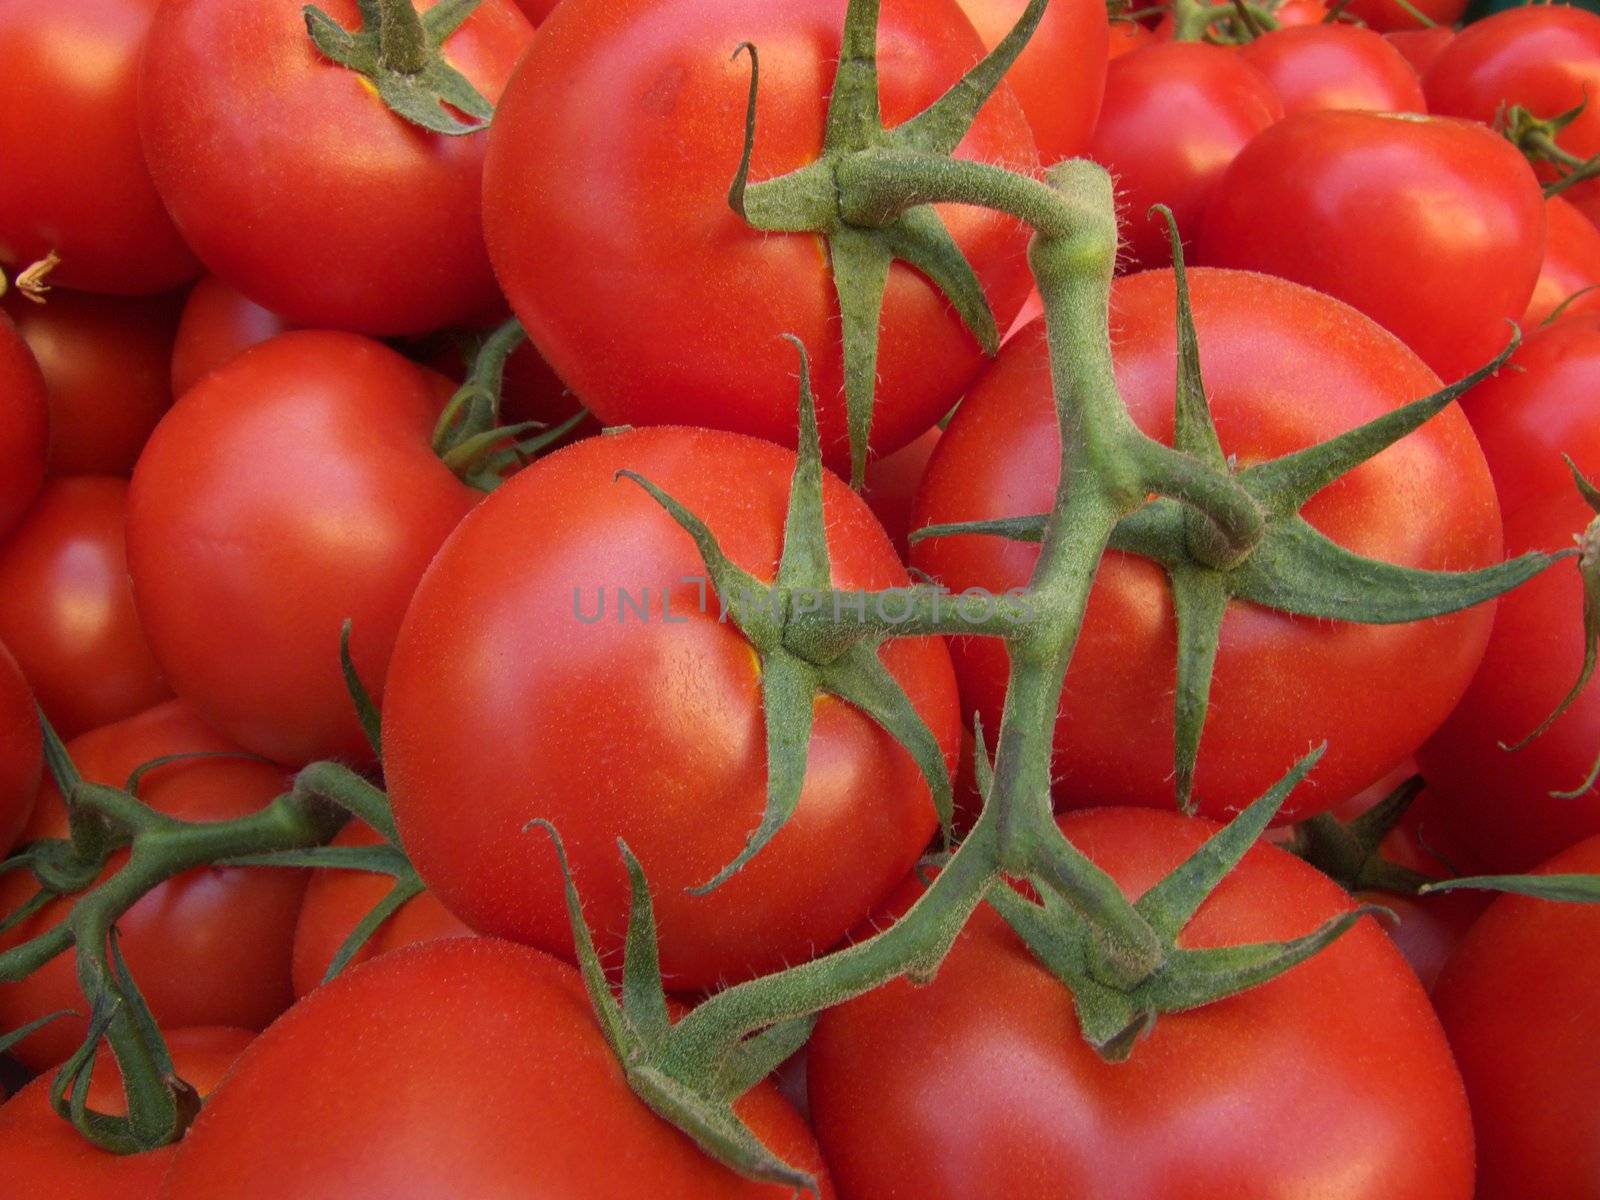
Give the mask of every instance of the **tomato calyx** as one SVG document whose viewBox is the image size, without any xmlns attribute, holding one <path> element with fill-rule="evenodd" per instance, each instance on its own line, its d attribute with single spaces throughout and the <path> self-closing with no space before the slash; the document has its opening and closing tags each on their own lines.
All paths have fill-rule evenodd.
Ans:
<svg viewBox="0 0 1600 1200">
<path fill-rule="evenodd" d="M 1260 4 L 1247 0 L 1232 0 L 1231 4 L 1216 4 L 1203 0 L 1173 0 L 1171 11 L 1173 22 L 1173 40 L 1195 42 L 1201 41 L 1216 45 L 1243 45 L 1279 28 L 1280 24 L 1274 13 L 1277 4 Z"/>
<path fill-rule="evenodd" d="M 13 288 L 25 299 L 32 303 L 41 305 L 47 303 L 46 296 L 51 289 L 48 278 L 62 261 L 60 255 L 52 250 L 42 259 L 28 266 L 16 274 L 13 280 L 8 281 L 4 271 L 0 269 L 0 298 Z"/>
<path fill-rule="evenodd" d="M 1585 160 L 1558 145 L 1559 135 L 1585 112 L 1589 102 L 1587 98 L 1570 109 L 1550 117 L 1539 117 L 1523 106 L 1511 106 L 1498 115 L 1496 123 L 1506 138 L 1519 148 L 1533 165 L 1549 164 L 1557 170 L 1557 178 L 1542 187 L 1547 199 L 1600 175 L 1600 154 Z"/>
<path fill-rule="evenodd" d="M 314 4 L 302 9 L 310 38 L 323 56 L 369 79 L 386 105 L 400 117 L 432 132 L 452 136 L 470 135 L 484 130 L 493 115 L 493 105 L 444 56 L 442 45 L 473 13 L 482 0 L 443 0 L 420 15 L 411 0 L 357 0 L 361 18 L 359 30 L 347 31 Z"/>
<path fill-rule="evenodd" d="M 1381 852 L 1382 843 L 1400 823 L 1426 785 L 1421 775 L 1408 778 L 1380 802 L 1347 823 L 1328 812 L 1296 824 L 1290 850 L 1353 893 L 1380 891 L 1400 895 L 1414 895 L 1436 879 L 1388 860 Z"/>
</svg>

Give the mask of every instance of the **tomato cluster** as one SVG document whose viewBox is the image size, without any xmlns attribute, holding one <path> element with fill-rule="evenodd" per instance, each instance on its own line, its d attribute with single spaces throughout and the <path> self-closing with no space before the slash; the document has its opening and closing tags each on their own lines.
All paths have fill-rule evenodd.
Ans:
<svg viewBox="0 0 1600 1200">
<path fill-rule="evenodd" d="M 1600 114 L 1600 15 L 1551 3 L 1466 24 L 1463 0 L 1170 0 L 1146 9 L 1095 0 L 41 0 L 37 0 L 0 1 L 0 1193 L 89 1200 L 713 1197 L 1562 1200 L 1600 1199 L 1600 693 L 1588 686 L 1600 643 Z"/>
</svg>

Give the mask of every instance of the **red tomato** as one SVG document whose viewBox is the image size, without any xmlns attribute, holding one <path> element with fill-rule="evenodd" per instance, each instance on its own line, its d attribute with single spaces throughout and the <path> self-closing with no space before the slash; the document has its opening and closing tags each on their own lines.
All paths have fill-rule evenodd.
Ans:
<svg viewBox="0 0 1600 1200">
<path fill-rule="evenodd" d="M 1308 746 L 1326 738 L 1331 747 L 1310 781 L 1291 798 L 1282 816 L 1292 820 L 1332 807 L 1370 785 L 1414 751 L 1444 720 L 1472 679 L 1494 620 L 1492 605 L 1432 621 L 1381 627 L 1303 620 L 1236 601 L 1224 622 L 1194 793 L 1208 816 L 1225 817 L 1268 789 Z M 1327 439 L 1438 388 L 1437 378 L 1395 339 L 1352 310 L 1324 296 L 1267 276 L 1200 269 L 1190 276 L 1206 382 L 1223 447 L 1245 467 Z M 1101 567 L 1063 697 L 1056 737 L 1056 794 L 1073 807 L 1113 804 L 1171 807 L 1176 630 L 1165 576 L 1153 562 L 1112 554 Z M 1460 412 L 1452 410 L 1315 497 L 1302 511 L 1313 526 L 1358 553 L 1422 569 L 1466 569 L 1489 565 L 1501 557 L 1499 512 L 1481 451 Z M 1012 342 L 960 408 L 930 464 L 912 527 L 1041 513 L 1051 507 L 1059 475 L 1059 444 L 1042 325 Z M 1113 297 L 1113 341 L 1119 384 L 1136 422 L 1157 439 L 1171 439 L 1176 370 L 1174 287 L 1170 272 L 1152 272 L 1120 281 Z M 1038 546 L 971 536 L 924 540 L 914 547 L 913 563 L 957 592 L 976 585 L 1002 593 L 1029 580 Z M 978 709 L 987 729 L 998 729 L 1008 669 L 1007 651 L 998 640 L 971 638 L 951 642 L 966 713 Z"/>
<path fill-rule="evenodd" d="M 1469 0 L 1408 0 L 1409 5 L 1434 23 L 1432 29 L 1426 29 L 1413 13 L 1394 0 L 1352 0 L 1342 9 L 1348 15 L 1357 18 L 1371 28 L 1384 33 L 1440 30 L 1450 34 L 1454 25 L 1460 21 L 1468 6 Z"/>
<path fill-rule="evenodd" d="M 495 493 L 447 542 L 419 587 L 396 647 L 385 714 L 386 773 L 405 846 L 423 878 L 450 910 L 476 929 L 569 955 L 571 939 L 557 860 L 545 835 L 523 830 L 534 817 L 551 819 L 564 838 L 601 946 L 620 947 L 629 890 L 616 839 L 625 838 L 649 874 L 656 901 L 663 967 L 674 990 L 693 991 L 811 957 L 853 927 L 912 868 L 937 824 L 927 787 L 909 754 L 862 712 L 835 698 L 817 700 L 807 785 L 790 823 L 741 872 L 708 896 L 688 895 L 738 856 L 765 809 L 766 758 L 759 664 L 739 629 L 721 619 L 693 541 L 641 488 L 613 478 L 620 469 L 637 470 L 702 517 L 733 561 L 762 580 L 772 580 L 782 543 L 794 454 L 738 435 L 672 427 L 590 439 L 540 462 Z M 908 575 L 864 503 L 831 475 L 824 480 L 833 585 L 846 590 L 906 587 Z M 960 729 L 954 679 L 942 640 L 890 641 L 881 655 L 955 765 Z M 622 592 L 649 605 L 650 618 L 624 616 Z M 459 821 L 462 796 L 472 797 L 474 821 Z"/>
<path fill-rule="evenodd" d="M 40 365 L 48 390 L 50 445 L 48 468 L 51 475 L 128 475 L 156 423 L 173 401 L 168 367 L 176 331 L 180 304 L 172 297 L 126 299 L 53 289 L 42 306 L 11 294 L 4 305 Z"/>
<path fill-rule="evenodd" d="M 0 643 L 0 858 L 4 858 L 16 843 L 31 813 L 42 776 L 42 735 L 31 691 L 14 657 Z"/>
<path fill-rule="evenodd" d="M 1153 33 L 1144 26 L 1130 20 L 1117 19 L 1110 23 L 1108 50 L 1108 58 L 1114 59 L 1151 43 L 1154 39 Z"/>
<path fill-rule="evenodd" d="M 140 624 L 129 585 L 125 536 L 128 484 L 119 479 L 83 478 L 51 481 L 22 524 L 0 544 L 0 640 L 11 648 L 51 723 L 64 738 L 135 715 L 170 696 Z"/>
<path fill-rule="evenodd" d="M 1120 207 L 1123 213 L 1121 264 L 1126 270 L 1171 262 L 1167 225 L 1146 210 L 1159 202 L 1170 207 L 1186 240 L 1196 235 L 1212 192 L 1231 161 L 1258 133 L 1283 117 L 1283 105 L 1269 82 L 1236 53 L 1220 47 L 1196 43 L 1166 43 L 1143 48 L 1113 60 L 1108 70 L 1105 103 L 1087 154 L 1107 167 L 1116 179 Z"/>
<path fill-rule="evenodd" d="M 285 763 L 370 756 L 340 668 L 340 630 L 346 619 L 353 621 L 352 654 L 362 681 L 379 697 L 397 629 L 417 580 L 444 538 L 481 495 L 456 477 L 433 452 L 429 441 L 441 406 L 432 377 L 381 344 L 349 333 L 295 332 L 276 337 L 208 376 L 185 395 L 158 428 L 136 470 L 130 495 L 128 546 L 134 589 L 152 646 L 175 690 L 211 724 L 254 752 Z"/>
<path fill-rule="evenodd" d="M 163 1200 L 328 1200 L 394 1200 L 402 1196 L 520 1197 L 538 1193 L 554 1197 L 645 1196 L 668 1200 L 783 1200 L 792 1190 L 749 1182 L 714 1162 L 634 1097 L 596 1024 L 576 971 L 538 952 L 496 941 L 471 938 L 412 947 L 361 967 L 308 997 L 252 1046 L 196 1122 L 167 1179 Z M 741 1099 L 738 1111 L 775 1154 L 820 1176 L 825 1200 L 835 1196 L 814 1140 L 802 1121 L 768 1082 Z"/>
<path fill-rule="evenodd" d="M 0 89 L 0 200 L 0 261 L 19 269 L 56 250 L 63 259 L 52 278 L 64 286 L 121 294 L 148 294 L 176 287 L 199 274 L 199 265 L 178 234 L 151 181 L 143 155 L 134 107 L 140 51 L 160 0 L 7 0 L 0 12 L 0 59 L 7 63 Z"/>
<path fill-rule="evenodd" d="M 16 526 L 37 496 L 44 480 L 49 442 L 49 417 L 46 385 L 36 360 L 10 320 L 0 313 L 0 539 Z"/>
<path fill-rule="evenodd" d="M 1080 1037 L 1071 992 L 1033 956 L 993 909 L 980 907 L 931 985 L 917 988 L 901 980 L 824 1014 L 810 1045 L 808 1075 L 814 1123 L 842 1197 L 858 1200 L 900 1195 L 926 1200 L 1061 1200 L 1207 1200 L 1314 1195 L 1321 1200 L 1367 1200 L 1376 1195 L 1414 1200 L 1470 1200 L 1473 1180 L 1472 1128 L 1461 1085 L 1441 1029 L 1417 980 L 1373 921 L 1366 919 L 1317 957 L 1259 988 L 1192 1012 L 1163 1016 L 1126 1063 L 1107 1063 Z M 1257 846 L 1205 904 L 1182 936 L 1185 947 L 1202 948 L 1284 939 L 1308 933 L 1352 905 L 1342 890 L 1303 863 L 1269 846 Z M 1101 810 L 1068 816 L 1061 824 L 1073 841 L 1134 899 L 1194 852 L 1216 826 L 1167 813 Z M 898 898 L 903 909 L 921 886 L 909 882 Z"/>
<path fill-rule="evenodd" d="M 291 1003 L 290 964 L 295 922 L 306 887 L 306 873 L 296 870 L 207 868 L 176 877 L 142 898 L 118 923 L 119 945 L 158 1022 L 168 1027 L 220 1024 L 261 1030 Z M 67 749 L 87 780 L 124 788 L 135 769 L 159 757 L 178 754 L 238 752 L 242 757 L 193 759 L 160 767 L 144 776 L 138 795 L 155 810 L 188 821 L 231 820 L 257 811 L 290 786 L 283 770 L 251 759 L 207 727 L 185 706 L 175 701 L 74 739 Z M 72 953 L 67 951 L 20 983 L 0 985 L 0 1028 L 11 1030 L 58 1010 L 84 1011 Z M 13 1053 L 36 1071 L 65 1060 L 85 1037 L 86 1020 L 76 1017 L 57 1020 L 21 1043 Z M 21 842 L 68 837 L 68 816 L 57 789 L 47 781 Z M 7 949 L 51 929 L 69 913 L 71 899 L 55 900 L 17 929 L 0 937 L 0 949 Z M 15 871 L 0 877 L 0 913 L 14 913 L 38 887 L 30 874 Z M 127 861 L 127 850 L 111 857 L 104 878 Z"/>
<path fill-rule="evenodd" d="M 157 1200 L 160 1185 L 176 1152 L 176 1147 L 128 1157 L 107 1153 L 93 1146 L 55 1112 L 49 1099 L 53 1078 L 47 1076 L 37 1079 L 0 1108 L 0 1176 L 17 1197 L 48 1197 L 52 1200 Z M 166 1039 L 179 1075 L 203 1096 L 210 1094 L 255 1035 L 247 1031 L 222 1028 L 201 1028 L 170 1031 Z M 124 1116 L 128 1110 L 117 1066 L 108 1048 L 101 1047 L 87 1097 L 90 1110 L 113 1116 Z"/>
<path fill-rule="evenodd" d="M 1564 562 L 1502 599 L 1484 662 L 1461 704 L 1418 756 L 1425 775 L 1447 800 L 1460 836 L 1491 871 L 1522 871 L 1600 830 L 1600 788 L 1573 800 L 1549 795 L 1578 787 L 1586 777 L 1600 743 L 1600 691 L 1590 687 L 1547 733 L 1516 753 L 1504 751 L 1538 727 L 1569 691 L 1583 662 L 1582 587 L 1576 565 Z M 1507 552 L 1562 550 L 1595 516 L 1573 486 L 1560 455 L 1567 452 L 1593 478 L 1600 465 L 1600 316 L 1568 317 L 1530 338 L 1510 369 L 1473 390 L 1464 405 L 1482 441 L 1504 505 Z"/>
<path fill-rule="evenodd" d="M 1104 0 L 1052 0 L 1032 39 L 1005 79 L 1022 106 L 1033 131 L 1042 163 L 1046 165 L 1083 154 L 1100 108 L 1105 80 L 1101 65 L 1109 55 L 1109 23 Z M 1010 32 L 1027 8 L 1028 0 L 958 0 L 988 49 L 992 49 Z"/>
<path fill-rule="evenodd" d="M 292 323 L 387 335 L 425 332 L 469 318 L 491 305 L 497 294 L 482 240 L 480 193 L 486 137 L 431 135 L 387 109 L 365 79 L 322 56 L 308 37 L 300 0 L 170 0 L 162 5 L 151 31 L 140 87 L 139 118 L 152 174 L 180 229 L 213 274 Z M 486 0 L 445 44 L 446 58 L 494 103 L 531 35 L 528 23 L 510 0 Z M 359 25 L 356 0 L 324 0 L 322 11 L 348 30 Z"/>
<path fill-rule="evenodd" d="M 1520 322 L 1525 331 L 1531 331 L 1541 324 L 1562 304 L 1576 296 L 1563 310 L 1564 316 L 1600 309 L 1600 290 L 1588 290 L 1600 283 L 1600 231 L 1580 210 L 1559 195 L 1546 200 L 1547 232 L 1543 265 L 1533 296 Z"/>
<path fill-rule="evenodd" d="M 244 295 L 213 277 L 201 278 L 190 293 L 183 309 L 171 355 L 171 387 L 173 396 L 181 396 L 205 375 L 235 359 L 246 350 L 287 330 L 290 326 L 282 318 L 249 300 Z"/>
<path fill-rule="evenodd" d="M 1589 951 L 1600 938 L 1600 910 L 1590 905 L 1559 903 L 1509 895 L 1496 900 L 1449 964 L 1435 992 L 1435 1002 L 1465 1080 L 1478 1133 L 1478 1200 L 1582 1200 L 1593 1195 L 1600 1176 L 1600 1118 L 1592 1100 L 1600 1084 L 1600 957 Z M 1540 874 L 1600 874 L 1600 839 L 1590 839 L 1542 865 Z"/>
<path fill-rule="evenodd" d="M 551 365 L 605 424 L 717 426 L 794 446 L 797 427 L 794 352 L 778 335 L 797 334 L 811 350 L 824 445 L 834 466 L 848 462 L 840 320 L 828 255 L 816 237 L 755 232 L 729 208 L 727 192 L 740 160 L 750 73 L 748 61 L 729 62 L 731 48 L 748 39 L 761 50 L 761 96 L 751 179 L 771 179 L 818 159 L 846 0 L 564 0 L 538 37 L 497 111 L 485 180 L 486 224 L 491 254 L 514 309 Z M 946 414 L 984 363 L 978 346 L 941 293 L 903 262 L 893 268 L 884 310 L 871 448 L 887 454 L 913 441 Z M 882 11 L 879 55 L 884 120 L 898 124 L 935 101 L 983 52 L 956 0 L 888 0 Z M 1024 230 L 1010 217 L 955 205 L 941 210 L 990 299 L 1000 329 L 1005 329 L 1028 293 Z M 1004 99 L 987 107 L 960 151 L 968 157 L 1032 169 L 1037 154 L 1021 108 Z"/>
<path fill-rule="evenodd" d="M 293 966 L 295 996 L 302 997 L 320 986 L 337 953 L 357 926 L 386 897 L 394 882 L 386 876 L 343 870 L 316 871 L 307 889 L 296 932 Z M 435 897 L 426 892 L 405 904 L 383 925 L 352 962 L 352 966 L 409 945 L 449 937 L 471 936 L 472 931 L 451 915 Z M 380 835 L 357 819 L 347 826 L 331 844 L 338 846 L 374 846 L 382 843 Z"/>
<path fill-rule="evenodd" d="M 1522 106 L 1543 119 L 1560 115 L 1600 93 L 1600 16 L 1582 8 L 1563 5 L 1540 5 L 1504 10 L 1466 27 L 1435 60 L 1424 81 L 1431 111 L 1492 123 L 1505 105 Z M 1600 108 L 1591 103 L 1557 138 L 1559 147 L 1584 159 L 1600 152 Z M 1600 182 L 1590 180 L 1567 191 L 1565 196 L 1593 219 L 1600 214 Z M 1541 166 L 1542 178 L 1553 179 L 1557 173 L 1553 166 Z"/>
<path fill-rule="evenodd" d="M 1286 114 L 1322 109 L 1426 112 L 1426 103 L 1416 71 L 1399 51 L 1371 30 L 1351 25 L 1314 25 L 1283 28 L 1241 46 L 1238 53 L 1267 78 L 1281 97 Z"/>
<path fill-rule="evenodd" d="M 1321 111 L 1296 114 L 1273 127 L 1240 153 L 1216 187 L 1198 242 L 1199 255 L 1208 264 L 1269 272 L 1310 286 L 1352 304 L 1400 337 L 1445 379 L 1456 380 L 1487 363 L 1508 342 L 1507 322 L 1522 315 L 1537 280 L 1544 242 L 1544 203 L 1532 171 L 1509 143 L 1484 126 L 1411 114 Z"/>
<path fill-rule="evenodd" d="M 890 537 L 903 560 L 909 560 L 908 537 L 914 502 L 932 456 L 942 435 L 942 430 L 936 427 L 903 449 L 869 464 L 862 495 Z"/>
<path fill-rule="evenodd" d="M 1424 76 L 1433 62 L 1451 42 L 1455 35 L 1455 29 L 1449 25 L 1437 25 L 1431 28 L 1413 29 L 1397 29 L 1386 32 L 1381 35 L 1408 60 L 1420 77 Z"/>
</svg>

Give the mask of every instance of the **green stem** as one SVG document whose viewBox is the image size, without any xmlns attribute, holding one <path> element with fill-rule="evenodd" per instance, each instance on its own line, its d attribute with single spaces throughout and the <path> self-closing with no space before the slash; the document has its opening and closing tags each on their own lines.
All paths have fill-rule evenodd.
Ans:
<svg viewBox="0 0 1600 1200">
<path fill-rule="evenodd" d="M 430 49 L 421 17 L 411 0 L 376 0 L 379 17 L 378 40 L 380 61 L 389 68 L 402 74 L 414 75 L 420 73 L 428 63 Z"/>
<path fill-rule="evenodd" d="M 961 595 L 942 587 L 922 585 L 879 592 L 839 592 L 790 596 L 790 616 L 784 628 L 784 646 L 812 662 L 825 665 L 868 636 L 904 637 L 933 635 L 1013 638 L 1038 620 L 1038 613 L 1024 592 L 996 595 L 980 589 Z"/>
</svg>

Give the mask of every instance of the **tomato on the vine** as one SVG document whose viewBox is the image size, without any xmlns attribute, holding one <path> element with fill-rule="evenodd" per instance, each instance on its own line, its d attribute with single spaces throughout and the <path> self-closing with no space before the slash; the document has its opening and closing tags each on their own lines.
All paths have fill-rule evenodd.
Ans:
<svg viewBox="0 0 1600 1200">
<path fill-rule="evenodd" d="M 214 277 L 206 276 L 195 285 L 185 301 L 171 353 L 171 388 L 173 396 L 181 396 L 210 372 L 234 360 L 247 350 L 288 330 L 287 322 Z"/>
<path fill-rule="evenodd" d="M 43 763 L 43 741 L 32 692 L 15 659 L 4 645 L 0 643 L 0 859 L 8 854 L 28 822 L 42 777 Z"/>
<path fill-rule="evenodd" d="M 1288 800 L 1284 820 L 1332 807 L 1375 782 L 1417 748 L 1451 712 L 1476 670 L 1495 615 L 1492 604 L 1430 621 L 1380 627 L 1306 620 L 1232 601 L 1225 616 L 1196 776 L 1195 796 L 1206 814 L 1221 819 L 1268 789 L 1307 747 L 1326 738 L 1330 749 L 1309 782 Z M 1196 269 L 1189 277 L 1203 370 L 1223 449 L 1244 466 L 1305 448 L 1439 389 L 1439 379 L 1396 339 L 1344 304 L 1281 279 L 1241 272 Z M 1066 684 L 1056 735 L 1058 795 L 1066 804 L 1171 806 L 1176 631 L 1167 582 L 1155 563 L 1112 553 L 1101 567 Z M 1452 409 L 1312 498 L 1302 513 L 1317 529 L 1359 554 L 1418 568 L 1466 570 L 1497 562 L 1501 546 L 1499 509 L 1482 453 L 1460 411 Z M 1044 513 L 1053 503 L 1059 471 L 1059 440 L 1042 325 L 1014 339 L 958 411 L 930 464 L 912 527 Z M 1135 421 L 1152 437 L 1171 439 L 1176 376 L 1175 287 L 1170 271 L 1125 277 L 1112 293 L 1112 338 L 1121 392 Z M 967 535 L 920 540 L 912 562 L 956 592 L 978 585 L 1000 594 L 1029 580 L 1038 545 Z M 1008 671 L 1007 648 L 995 639 L 971 638 L 951 642 L 966 711 L 979 710 L 988 729 L 998 728 Z"/>
<path fill-rule="evenodd" d="M 20 521 L 37 496 L 45 478 L 50 433 L 47 388 L 38 364 L 13 323 L 0 313 L 0 538 L 4 538 Z"/>
<path fill-rule="evenodd" d="M 306 872 L 285 869 L 210 867 L 180 875 L 147 894 L 117 923 L 118 945 L 159 1023 L 171 1027 L 217 1024 L 262 1029 L 291 1003 L 290 962 L 295 923 L 306 886 Z M 288 789 L 284 770 L 255 759 L 209 729 L 179 701 L 71 740 L 68 751 L 83 778 L 122 789 L 136 770 L 160 757 L 197 755 L 154 768 L 143 776 L 137 795 L 156 811 L 187 821 L 221 821 L 251 814 Z M 19 983 L 0 984 L 0 1027 L 10 1031 L 56 1011 L 84 1011 L 73 954 L 68 950 Z M 14 1054 L 38 1071 L 64 1061 L 83 1039 L 88 1021 L 77 1015 L 55 1021 L 19 1044 Z M 21 842 L 69 836 L 68 813 L 53 782 L 46 783 Z M 0 939 L 0 948 L 9 949 L 57 925 L 71 910 L 71 897 L 56 899 Z M 38 887 L 26 871 L 0 875 L 0 913 L 15 913 Z M 124 849 L 112 855 L 102 879 L 128 859 Z"/>
<path fill-rule="evenodd" d="M 1284 28 L 1267 33 L 1239 48 L 1238 54 L 1263 74 L 1278 93 L 1287 114 L 1321 109 L 1426 112 L 1426 102 L 1417 72 L 1397 49 L 1371 30 L 1356 26 L 1319 24 Z"/>
</svg>

